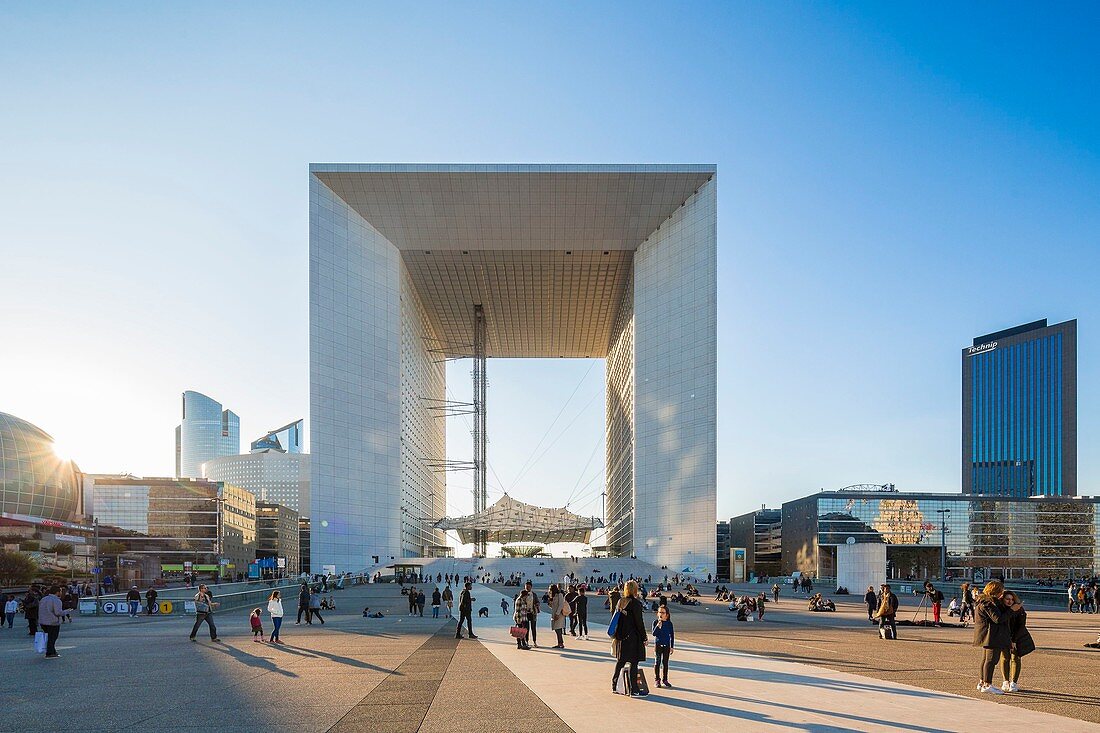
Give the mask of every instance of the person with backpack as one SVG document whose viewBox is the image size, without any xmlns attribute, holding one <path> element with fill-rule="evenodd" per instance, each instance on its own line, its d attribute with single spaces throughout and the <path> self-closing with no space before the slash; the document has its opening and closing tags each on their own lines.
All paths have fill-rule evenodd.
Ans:
<svg viewBox="0 0 1100 733">
<path fill-rule="evenodd" d="M 899 601 L 896 595 L 892 593 L 890 584 L 881 584 L 881 601 L 875 616 L 879 621 L 879 628 L 880 638 L 897 640 L 896 614 L 899 606 Z"/>
<path fill-rule="evenodd" d="M 323 626 L 325 622 L 320 612 L 321 608 L 321 596 L 319 592 L 315 590 L 312 590 L 309 595 L 308 606 L 308 612 L 307 619 L 314 617 L 320 620 L 320 621 Z"/>
<path fill-rule="evenodd" d="M 551 612 L 551 627 L 556 635 L 557 643 L 553 648 L 560 649 L 564 649 L 564 632 L 566 625 L 566 619 L 571 611 L 564 595 L 557 584 L 552 584 L 549 588 L 549 605 Z"/>
<path fill-rule="evenodd" d="M 1001 666 L 1004 679 L 1001 686 L 1003 692 L 1014 693 L 1019 691 L 1018 683 L 1021 671 L 1021 658 L 1036 649 L 1034 641 L 1026 627 L 1026 612 L 1019 597 L 1014 592 L 1008 591 L 1002 597 L 1002 602 L 1006 609 L 1011 639 L 1011 646 L 1008 652 L 1002 655 Z"/>
<path fill-rule="evenodd" d="M 190 641 L 195 642 L 198 629 L 203 622 L 208 624 L 211 642 L 219 642 L 216 627 L 213 620 L 213 616 L 216 605 L 208 588 L 205 584 L 200 584 L 197 592 L 194 597 L 196 617 L 190 636 Z"/>
<path fill-rule="evenodd" d="M 1002 656 L 1011 650 L 1012 639 L 1008 612 L 1001 599 L 1005 593 L 1003 583 L 998 580 L 991 580 L 984 588 L 976 603 L 974 620 L 975 628 L 973 645 L 984 648 L 980 669 L 980 678 L 976 688 L 979 693 L 1003 694 L 1002 690 L 992 686 L 993 672 Z"/>
<path fill-rule="evenodd" d="M 612 692 L 617 694 L 620 674 L 627 665 L 629 665 L 628 683 L 622 694 L 635 695 L 639 693 L 639 663 L 645 661 L 646 630 L 644 625 L 642 604 L 638 597 L 638 584 L 630 579 L 625 585 L 623 595 L 613 610 L 613 622 L 615 626 L 612 636 L 615 640 L 616 654 L 617 660 L 612 679 Z"/>
</svg>

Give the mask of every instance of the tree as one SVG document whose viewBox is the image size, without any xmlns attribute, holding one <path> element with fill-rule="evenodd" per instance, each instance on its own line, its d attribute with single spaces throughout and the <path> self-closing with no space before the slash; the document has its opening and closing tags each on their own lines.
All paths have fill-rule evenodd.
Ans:
<svg viewBox="0 0 1100 733">
<path fill-rule="evenodd" d="M 45 551 L 53 553 L 60 556 L 69 556 L 73 554 L 74 548 L 72 544 L 61 542 L 59 542 L 49 547 L 45 548 Z"/>
<path fill-rule="evenodd" d="M 19 552 L 0 550 L 0 585 L 20 585 L 28 583 L 35 578 L 38 573 L 38 566 L 30 557 Z"/>
<path fill-rule="evenodd" d="M 99 550 L 100 555 L 115 556 L 119 556 L 127 551 L 126 545 L 117 541 L 112 540 L 103 543 L 100 545 Z"/>
<path fill-rule="evenodd" d="M 40 548 L 40 543 L 36 540 L 25 540 L 20 542 L 19 549 L 23 551 L 38 551 Z"/>
</svg>

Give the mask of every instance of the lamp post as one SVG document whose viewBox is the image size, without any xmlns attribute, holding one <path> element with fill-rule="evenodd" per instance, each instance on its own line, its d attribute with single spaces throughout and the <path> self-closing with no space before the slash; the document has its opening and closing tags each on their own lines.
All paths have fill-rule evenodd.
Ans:
<svg viewBox="0 0 1100 733">
<path fill-rule="evenodd" d="M 951 510 L 947 508 L 943 509 L 937 509 L 936 511 L 941 517 L 941 582 L 947 582 L 947 567 L 946 544 L 946 519 Z"/>
</svg>

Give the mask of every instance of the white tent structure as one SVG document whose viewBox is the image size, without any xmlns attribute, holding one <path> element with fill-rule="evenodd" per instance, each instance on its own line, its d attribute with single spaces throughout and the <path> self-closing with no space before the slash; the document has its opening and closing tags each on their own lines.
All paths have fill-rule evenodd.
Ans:
<svg viewBox="0 0 1100 733">
<path fill-rule="evenodd" d="M 487 532 L 486 541 L 503 544 L 519 542 L 548 544 L 562 542 L 589 543 L 593 530 L 605 526 L 597 517 L 582 517 L 563 508 L 545 508 L 519 502 L 506 494 L 483 512 L 457 518 L 445 518 L 433 524 L 436 529 L 457 531 L 462 542 L 468 545 L 477 541 L 477 532 Z"/>
</svg>

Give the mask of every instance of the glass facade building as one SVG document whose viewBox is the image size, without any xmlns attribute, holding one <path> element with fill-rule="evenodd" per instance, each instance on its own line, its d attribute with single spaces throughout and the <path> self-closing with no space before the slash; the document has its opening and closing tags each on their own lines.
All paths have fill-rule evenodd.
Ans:
<svg viewBox="0 0 1100 733">
<path fill-rule="evenodd" d="M 0 512 L 6 515 L 14 515 L 60 521 L 73 521 L 82 513 L 79 471 L 75 464 L 56 455 L 52 437 L 28 421 L 0 412 Z"/>
<path fill-rule="evenodd" d="M 247 489 L 260 501 L 282 505 L 307 516 L 309 508 L 310 454 L 282 452 L 269 449 L 247 454 L 222 457 L 204 463 L 202 467 L 202 477 L 212 480 L 225 482 Z"/>
<path fill-rule="evenodd" d="M 182 396 L 182 422 L 176 429 L 176 478 L 202 478 L 202 464 L 219 457 L 240 454 L 240 433 L 238 416 L 231 411 L 223 409 L 221 404 L 205 395 L 192 391 L 185 391 Z"/>
<path fill-rule="evenodd" d="M 836 577 L 837 546 L 845 544 L 870 543 L 887 544 L 888 578 L 941 578 L 941 541 L 946 547 L 947 574 L 953 578 L 989 578 L 1024 579 L 1080 577 L 1100 574 L 1100 498 L 1078 497 L 1005 497 L 889 492 L 824 492 L 782 504 L 782 573 L 799 571 L 819 577 Z"/>
<path fill-rule="evenodd" d="M 962 459 L 963 493 L 1002 496 L 1075 496 L 1077 492 L 1076 459 L 1076 320 L 1048 326 L 1045 320 L 978 337 L 962 353 L 963 402 Z"/>
<path fill-rule="evenodd" d="M 251 453 L 265 450 L 273 450 L 286 453 L 299 454 L 303 452 L 304 436 L 304 420 L 300 419 L 280 428 L 270 431 L 262 437 L 252 442 L 250 446 Z"/>
</svg>

